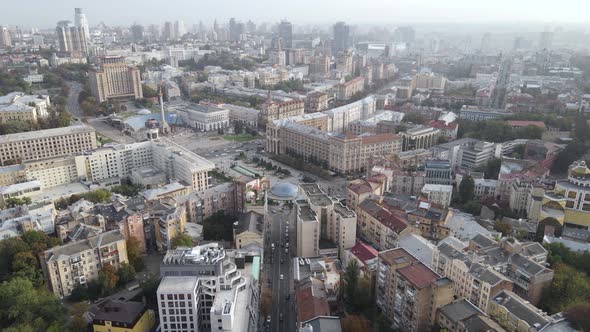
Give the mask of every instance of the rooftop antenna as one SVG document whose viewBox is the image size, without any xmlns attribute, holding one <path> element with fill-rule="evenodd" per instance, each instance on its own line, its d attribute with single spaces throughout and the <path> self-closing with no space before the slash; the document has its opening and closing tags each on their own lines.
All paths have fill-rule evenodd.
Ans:
<svg viewBox="0 0 590 332">
<path fill-rule="evenodd" d="M 165 116 L 163 99 L 163 95 L 161 87 L 159 87 L 159 99 L 161 111 L 161 115 L 160 128 L 162 134 L 164 134 L 168 133 L 169 127 L 169 126 L 166 121 Z"/>
</svg>

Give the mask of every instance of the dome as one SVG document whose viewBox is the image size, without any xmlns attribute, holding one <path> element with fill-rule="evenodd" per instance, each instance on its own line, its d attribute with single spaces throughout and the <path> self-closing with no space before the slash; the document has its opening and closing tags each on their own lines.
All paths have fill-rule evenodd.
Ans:
<svg viewBox="0 0 590 332">
<path fill-rule="evenodd" d="M 296 185 L 289 183 L 281 183 L 277 184 L 271 188 L 270 193 L 274 196 L 280 199 L 293 199 L 297 196 L 298 192 L 298 188 Z"/>
<path fill-rule="evenodd" d="M 142 115 L 146 115 L 151 114 L 151 111 L 147 109 L 142 109 L 138 111 L 137 114 Z"/>
</svg>

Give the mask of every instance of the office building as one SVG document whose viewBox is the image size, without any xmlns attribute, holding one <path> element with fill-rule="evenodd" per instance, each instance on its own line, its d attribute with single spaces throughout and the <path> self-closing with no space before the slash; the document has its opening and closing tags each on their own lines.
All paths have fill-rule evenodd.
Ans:
<svg viewBox="0 0 590 332">
<path fill-rule="evenodd" d="M 412 84 L 413 90 L 417 89 L 422 90 L 427 90 L 440 93 L 444 93 L 446 89 L 447 81 L 445 77 L 435 75 L 431 73 L 429 74 L 418 74 L 414 76 L 412 80 Z"/>
<path fill-rule="evenodd" d="M 307 95 L 305 101 L 305 113 L 314 113 L 323 111 L 327 109 L 328 107 L 329 95 L 324 92 L 312 92 Z"/>
<path fill-rule="evenodd" d="M 98 273 L 105 265 L 112 265 L 116 270 L 123 264 L 128 264 L 127 249 L 125 239 L 121 234 L 119 230 L 114 230 L 108 232 L 102 233 L 90 238 L 80 241 L 67 244 L 44 251 L 41 255 L 41 265 L 43 269 L 48 287 L 57 297 L 62 298 L 69 296 L 74 288 L 78 285 L 82 285 L 92 280 L 98 279 Z"/>
<path fill-rule="evenodd" d="M 217 105 L 202 102 L 198 104 L 194 103 L 186 103 L 179 106 L 175 106 L 178 116 L 182 119 L 183 123 L 197 130 L 205 132 L 212 131 L 218 131 L 227 129 L 230 125 L 229 118 L 230 111 Z"/>
<path fill-rule="evenodd" d="M 0 124 L 4 124 L 13 121 L 37 123 L 39 119 L 45 119 L 49 114 L 49 109 L 51 105 L 49 96 L 45 95 L 26 95 L 21 92 L 13 92 L 4 96 L 0 96 Z"/>
<path fill-rule="evenodd" d="M 24 161 L 65 156 L 67 155 L 78 154 L 97 147 L 95 132 L 94 128 L 86 125 L 78 125 L 69 127 L 41 130 L 0 136 L 0 165 L 4 166 L 17 164 Z"/>
<path fill-rule="evenodd" d="M 316 257 L 320 255 L 320 240 L 328 241 L 337 246 L 338 257 L 343 257 L 345 250 L 349 249 L 354 246 L 356 238 L 357 217 L 355 212 L 329 196 L 322 191 L 317 184 L 300 184 L 300 188 L 305 197 L 305 201 L 297 201 L 297 257 Z"/>
<path fill-rule="evenodd" d="M 437 129 L 430 127 L 420 125 L 415 127 L 399 133 L 402 138 L 402 150 L 406 151 L 422 149 L 427 149 L 437 144 L 440 131 Z"/>
<path fill-rule="evenodd" d="M 425 183 L 429 184 L 452 185 L 452 174 L 451 165 L 448 160 L 438 160 L 433 159 L 429 160 L 426 160 L 424 164 L 425 179 Z"/>
<path fill-rule="evenodd" d="M 279 38 L 281 38 L 283 43 L 283 47 L 289 49 L 293 48 L 293 27 L 291 23 L 285 20 L 282 20 L 278 26 L 278 32 Z"/>
<path fill-rule="evenodd" d="M 155 322 L 155 314 L 153 310 L 148 309 L 144 303 L 140 302 L 123 301 L 110 299 L 107 299 L 92 307 L 89 311 L 92 322 L 93 332 L 145 332 L 150 331 L 154 328 Z"/>
<path fill-rule="evenodd" d="M 438 309 L 452 302 L 453 298 L 453 282 L 449 279 L 440 276 L 403 249 L 398 248 L 380 252 L 378 256 L 378 261 L 376 287 L 376 301 L 377 305 L 391 323 L 392 328 L 407 331 L 425 331 L 431 329 L 435 322 Z"/>
<path fill-rule="evenodd" d="M 340 52 L 349 50 L 350 44 L 350 27 L 344 22 L 337 22 L 333 27 L 333 33 L 332 50 L 333 54 L 337 54 Z"/>
<path fill-rule="evenodd" d="M 322 112 L 328 115 L 330 119 L 330 123 L 327 131 L 334 132 L 343 132 L 348 130 L 351 124 L 357 121 L 371 117 L 376 111 L 376 98 L 373 96 L 367 96 L 369 97 L 335 108 Z"/>
<path fill-rule="evenodd" d="M 176 20 L 174 23 L 174 31 L 173 36 L 174 34 L 174 39 L 181 39 L 186 33 L 185 24 L 184 26 L 184 21 L 180 20 Z"/>
<path fill-rule="evenodd" d="M 0 27 L 0 48 L 5 48 L 12 47 L 12 40 L 10 32 L 7 27 L 1 26 Z"/>
<path fill-rule="evenodd" d="M 459 114 L 459 118 L 472 121 L 482 121 L 500 119 L 507 117 L 513 116 L 513 113 L 498 109 L 489 109 L 483 108 L 476 106 L 472 106 L 464 105 L 461 109 Z"/>
<path fill-rule="evenodd" d="M 441 205 L 446 208 L 450 205 L 452 198 L 453 187 L 451 185 L 433 184 L 425 184 L 421 191 L 422 195 L 429 201 L 436 204 Z"/>
<path fill-rule="evenodd" d="M 194 332 L 206 330 L 215 331 L 242 332 L 257 330 L 258 322 L 258 289 L 259 271 L 261 262 L 259 253 L 244 252 L 237 250 L 227 250 L 216 243 L 212 243 L 191 248 L 183 247 L 168 251 L 160 266 L 161 281 L 157 291 L 158 306 L 160 323 L 163 332 L 189 331 Z"/>
<path fill-rule="evenodd" d="M 209 188 L 209 177 L 208 172 L 215 168 L 214 164 L 183 147 L 167 139 L 159 139 L 159 140 L 117 145 L 91 150 L 76 158 L 86 166 L 86 176 L 93 181 L 99 181 L 114 178 L 122 178 L 130 176 L 133 171 L 147 166 L 151 166 L 165 174 L 168 181 L 175 179 L 183 182 L 193 190 L 203 190 Z"/>
<path fill-rule="evenodd" d="M 115 99 L 130 99 L 134 100 L 143 98 L 140 72 L 138 69 L 130 67 L 126 64 L 124 57 L 120 56 L 104 56 L 99 58 L 100 64 L 98 69 L 89 72 L 89 82 L 92 94 L 98 102 L 103 102 Z"/>
<path fill-rule="evenodd" d="M 79 33 L 83 34 L 84 38 L 87 42 L 90 42 L 90 38 L 89 25 L 85 14 L 82 9 L 83 8 L 75 8 L 75 27 L 80 31 Z"/>
<path fill-rule="evenodd" d="M 88 50 L 88 42 L 83 28 L 75 26 L 69 21 L 59 21 L 56 28 L 57 40 L 59 47 L 60 53 L 67 53 L 74 57 L 86 57 Z"/>
</svg>

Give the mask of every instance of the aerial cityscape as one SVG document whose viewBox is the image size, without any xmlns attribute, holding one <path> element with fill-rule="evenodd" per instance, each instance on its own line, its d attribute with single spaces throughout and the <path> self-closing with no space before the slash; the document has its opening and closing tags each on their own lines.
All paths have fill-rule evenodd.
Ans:
<svg viewBox="0 0 590 332">
<path fill-rule="evenodd" d="M 27 6 L 11 0 L 0 9 L 0 330 L 13 332 L 62 331 L 125 332 L 477 332 L 481 331 L 554 332 L 590 331 L 590 4 L 572 0 L 477 3 L 460 0 L 403 3 L 384 1 L 236 1 L 58 1 L 54 4 L 33 0 Z"/>
</svg>

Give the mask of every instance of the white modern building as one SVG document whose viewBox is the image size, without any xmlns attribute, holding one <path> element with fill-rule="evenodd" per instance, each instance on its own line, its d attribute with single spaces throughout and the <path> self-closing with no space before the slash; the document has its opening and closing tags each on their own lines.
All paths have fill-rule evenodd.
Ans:
<svg viewBox="0 0 590 332">
<path fill-rule="evenodd" d="M 328 131 L 335 132 L 341 132 L 348 129 L 350 124 L 356 121 L 370 117 L 376 111 L 376 100 L 373 96 L 369 96 L 361 100 L 336 108 L 323 112 L 328 115 L 330 119 Z"/>
<path fill-rule="evenodd" d="M 430 201 L 437 204 L 444 205 L 442 206 L 447 207 L 451 204 L 452 194 L 453 187 L 450 185 L 425 184 L 421 191 L 424 196 Z"/>
<path fill-rule="evenodd" d="M 215 131 L 229 127 L 229 110 L 209 104 L 201 104 L 189 103 L 176 106 L 175 108 L 178 115 L 186 125 L 201 131 Z"/>
</svg>

